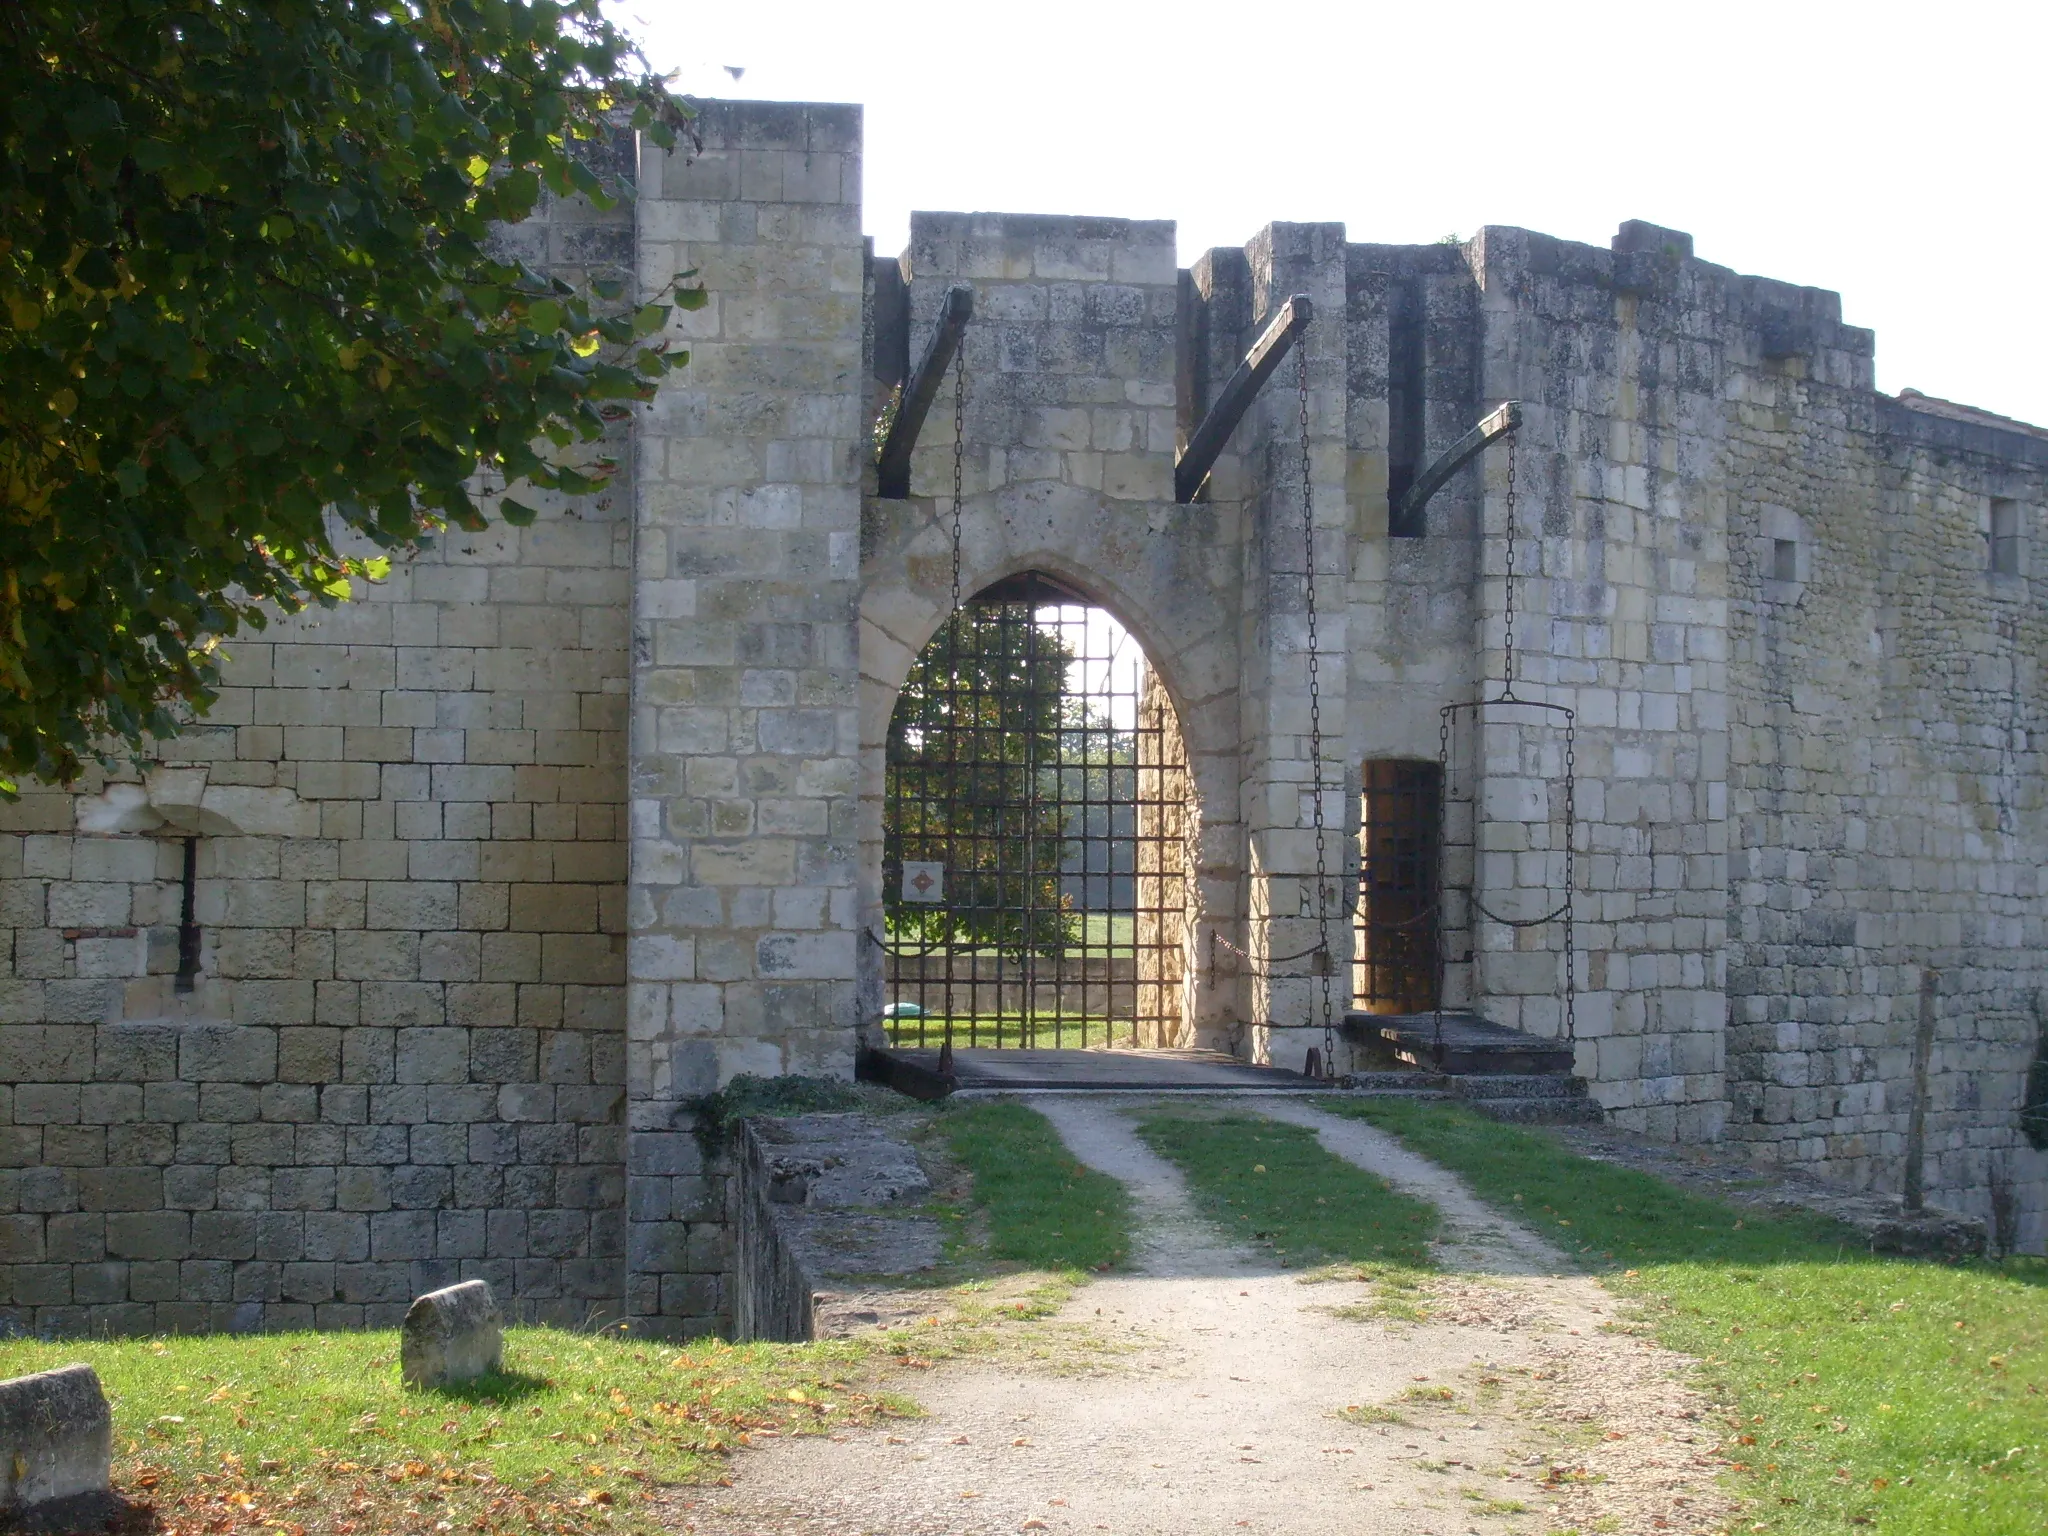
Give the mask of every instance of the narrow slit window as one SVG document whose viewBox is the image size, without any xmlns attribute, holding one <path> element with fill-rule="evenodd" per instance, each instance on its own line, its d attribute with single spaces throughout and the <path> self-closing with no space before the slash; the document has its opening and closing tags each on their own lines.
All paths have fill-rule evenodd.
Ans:
<svg viewBox="0 0 2048 1536">
<path fill-rule="evenodd" d="M 197 837 L 186 837 L 183 842 L 180 920 L 178 934 L 178 966 L 174 980 L 174 993 L 188 994 L 194 991 L 202 960 L 202 931 L 196 917 Z"/>
<path fill-rule="evenodd" d="M 1771 576 L 1775 581 L 1791 583 L 1798 581 L 1798 548 L 1796 540 L 1781 538 L 1773 540 Z"/>
<path fill-rule="evenodd" d="M 1380 759 L 1365 763 L 1360 841 L 1360 897 L 1357 910 L 1354 975 L 1355 1007 L 1376 1014 L 1412 1014 L 1434 1009 L 1437 1001 L 1437 870 L 1441 773 L 1437 763 Z"/>
<path fill-rule="evenodd" d="M 1993 574 L 2015 576 L 2021 573 L 2021 524 L 2019 503 L 2014 499 L 1994 498 L 1990 504 L 1989 537 L 1989 569 Z"/>
</svg>

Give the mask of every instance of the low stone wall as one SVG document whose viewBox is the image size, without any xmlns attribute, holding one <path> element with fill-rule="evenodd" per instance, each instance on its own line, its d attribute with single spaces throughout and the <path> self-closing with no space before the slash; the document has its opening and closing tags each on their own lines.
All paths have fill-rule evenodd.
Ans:
<svg viewBox="0 0 2048 1536">
<path fill-rule="evenodd" d="M 860 1114 L 818 1114 L 795 1117 L 747 1119 L 739 1125 L 733 1200 L 737 1264 L 733 1313 L 736 1338 L 799 1341 L 818 1337 L 820 1304 L 839 1289 L 930 1271 L 943 1256 L 937 1221 L 913 1210 L 931 1195 L 931 1184 L 913 1148 L 884 1123 Z"/>
<path fill-rule="evenodd" d="M 0 1327 L 43 1335 L 398 1326 L 414 1295 L 465 1279 L 488 1280 L 516 1320 L 579 1327 L 619 1315 L 626 1273 L 623 1040 L 602 1030 L 524 1028 L 509 1020 L 458 1028 L 282 1027 L 161 1019 L 0 1027 Z"/>
<path fill-rule="evenodd" d="M 1765 1164 L 1739 1142 L 1716 1148 L 1679 1147 L 1611 1126 L 1571 1127 L 1551 1132 L 1576 1152 L 1600 1161 L 1627 1166 L 1695 1192 L 1770 1214 L 1807 1211 L 1836 1220 L 1853 1229 L 1874 1252 L 1957 1261 L 1984 1256 L 1989 1236 L 1983 1221 L 1932 1204 L 1919 1211 L 1908 1211 L 1897 1196 L 1870 1189 L 1857 1189 L 1804 1168 Z"/>
</svg>

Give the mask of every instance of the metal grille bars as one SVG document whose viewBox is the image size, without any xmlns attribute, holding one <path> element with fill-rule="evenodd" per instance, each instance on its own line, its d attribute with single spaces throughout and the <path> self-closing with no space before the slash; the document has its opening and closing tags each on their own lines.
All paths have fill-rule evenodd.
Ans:
<svg viewBox="0 0 2048 1536">
<path fill-rule="evenodd" d="M 1187 777 L 1177 721 L 1134 641 L 1106 612 L 1045 576 L 1025 575 L 991 587 L 962 606 L 921 654 L 899 698 L 888 737 L 883 870 L 887 924 L 885 1025 L 892 1044 L 1003 1046 L 1173 1045 L 1179 1039 L 1188 927 Z"/>
</svg>

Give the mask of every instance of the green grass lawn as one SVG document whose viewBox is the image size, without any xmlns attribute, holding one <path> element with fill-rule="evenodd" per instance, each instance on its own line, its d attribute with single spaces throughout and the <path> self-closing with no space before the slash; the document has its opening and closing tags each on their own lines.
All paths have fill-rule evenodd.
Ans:
<svg viewBox="0 0 2048 1536">
<path fill-rule="evenodd" d="M 506 1374 L 438 1392 L 405 1391 L 398 1383 L 398 1340 L 395 1331 L 188 1337 L 148 1340 L 0 1344 L 0 1376 L 82 1361 L 97 1369 L 114 1409 L 117 1489 L 156 1508 L 159 1529 L 364 1532 L 644 1529 L 645 1492 L 655 1484 L 716 1479 L 727 1450 L 771 1434 L 811 1432 L 895 1411 L 887 1395 L 849 1383 L 868 1351 L 851 1343 L 661 1346 L 618 1336 L 523 1327 L 507 1331 Z"/>
<path fill-rule="evenodd" d="M 1435 1206 L 1396 1191 L 1383 1181 L 1324 1150 L 1310 1130 L 1254 1115 L 1160 1110 L 1141 1115 L 1137 1129 L 1147 1144 L 1182 1170 L 1202 1211 L 1238 1240 L 1267 1246 L 1290 1267 L 1338 1260 L 1391 1271 L 1431 1268 L 1428 1244 L 1440 1221 Z"/>
<path fill-rule="evenodd" d="M 1089 1271 L 1115 1264 L 1129 1248 L 1129 1209 L 1123 1186 L 1077 1165 L 1042 1117 L 1017 1105 L 983 1104 L 939 1113 L 933 1127 L 972 1176 L 970 1203 L 983 1220 L 953 1212 L 956 1233 L 985 1227 L 986 1241 L 957 1240 L 949 1274 L 960 1283 L 932 1291 L 932 1314 L 914 1325 L 812 1344 L 658 1344 L 621 1335 L 526 1327 L 506 1331 L 506 1374 L 437 1393 L 402 1389 L 395 1331 L 58 1342 L 0 1341 L 0 1378 L 82 1361 L 97 1369 L 114 1408 L 116 1491 L 153 1508 L 157 1536 L 226 1532 L 379 1536 L 383 1533 L 652 1533 L 665 1529 L 651 1494 L 662 1485 L 716 1482 L 733 1449 L 779 1436 L 818 1432 L 917 1409 L 885 1387 L 883 1371 L 998 1350 L 1036 1337 L 1025 1325 L 1044 1318 Z M 793 1108 L 847 1106 L 785 1094 Z"/>
<path fill-rule="evenodd" d="M 955 1018 L 952 1023 L 955 1048 L 1016 1048 L 1055 1049 L 1111 1046 L 1132 1047 L 1136 1045 L 1135 1026 L 1131 1021 L 1094 1016 L 1057 1016 L 1044 1012 L 1028 1017 L 1016 1014 Z M 905 1048 L 937 1049 L 945 1040 L 947 1019 L 937 1016 L 884 1020 L 890 1044 Z"/>
<path fill-rule="evenodd" d="M 1807 1534 L 1867 1527 L 1904 1536 L 2037 1536 L 2048 1527 L 2048 1266 L 2037 1259 L 1952 1266 L 1870 1255 L 1847 1227 L 1812 1216 L 1767 1217 L 1678 1189 L 1648 1175 L 1580 1157 L 1540 1131 L 1500 1125 L 1448 1104 L 1331 1100 L 1325 1107 L 1378 1124 L 1466 1179 L 1480 1196 L 1541 1230 L 1642 1306 L 1642 1322 L 1664 1343 L 1704 1361 L 1701 1383 L 1718 1404 L 1731 1487 L 1749 1502 L 1733 1530 Z"/>
<path fill-rule="evenodd" d="M 935 1124 L 956 1159 L 972 1173 L 974 1202 L 985 1212 L 990 1257 L 1071 1276 L 1110 1268 L 1124 1261 L 1130 1249 L 1131 1213 L 1125 1186 L 1073 1159 L 1046 1118 L 1020 1104 L 998 1101 L 965 1105 L 944 1112 Z"/>
<path fill-rule="evenodd" d="M 1135 952 L 1136 918 L 1135 913 L 1090 911 L 1082 913 L 1080 942 L 1091 957 L 1106 951 L 1113 955 L 1128 955 Z"/>
<path fill-rule="evenodd" d="M 1076 957 L 1084 952 L 1092 958 L 1107 952 L 1113 955 L 1128 955 L 1135 952 L 1137 914 L 1130 912 L 1085 911 L 1077 914 L 1079 919 L 1074 948 L 1068 952 Z M 917 935 L 890 928 L 890 942 L 913 950 L 918 942 Z M 998 951 L 993 948 L 957 951 L 963 954 L 995 955 Z"/>
</svg>

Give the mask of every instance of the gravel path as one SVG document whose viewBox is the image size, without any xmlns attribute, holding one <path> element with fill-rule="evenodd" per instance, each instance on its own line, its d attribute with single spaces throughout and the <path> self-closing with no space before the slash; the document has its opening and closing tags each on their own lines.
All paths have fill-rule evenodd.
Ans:
<svg viewBox="0 0 2048 1536">
<path fill-rule="evenodd" d="M 1711 1434 L 1695 1422 L 1703 1407 L 1679 1380 L 1684 1361 L 1638 1340 L 1602 1332 L 1611 1298 L 1537 1237 L 1493 1215 L 1457 1180 L 1371 1128 L 1286 1099 L 1231 1105 L 1313 1128 L 1332 1152 L 1438 1204 L 1445 1214 L 1444 1277 L 1423 1325 L 1350 1320 L 1331 1311 L 1370 1296 L 1355 1282 L 1304 1283 L 1252 1250 L 1231 1245 L 1195 1214 L 1178 1172 L 1139 1141 L 1127 1110 L 1144 1101 L 1073 1096 L 1033 1100 L 1081 1160 L 1127 1183 L 1139 1218 L 1135 1271 L 1083 1287 L 1068 1311 L 1140 1346 L 1085 1374 L 1055 1374 L 1025 1364 L 955 1365 L 901 1385 L 929 1410 L 927 1419 L 830 1438 L 783 1441 L 733 1464 L 734 1487 L 692 1491 L 674 1507 L 673 1525 L 695 1536 L 971 1536 L 1033 1530 L 1136 1536 L 1236 1536 L 1242 1532 L 1406 1536 L 1552 1531 L 1615 1517 L 1620 1531 L 1708 1531 L 1728 1509 L 1711 1485 Z M 1420 1381 L 1454 1390 L 1453 1404 L 1398 1407 L 1404 1423 L 1358 1424 L 1337 1416 L 1345 1406 L 1392 1403 Z"/>
</svg>

